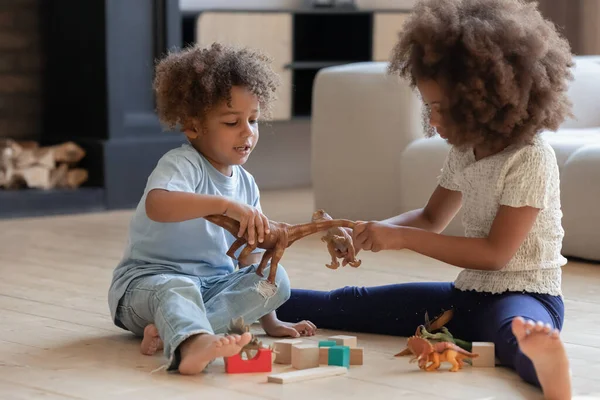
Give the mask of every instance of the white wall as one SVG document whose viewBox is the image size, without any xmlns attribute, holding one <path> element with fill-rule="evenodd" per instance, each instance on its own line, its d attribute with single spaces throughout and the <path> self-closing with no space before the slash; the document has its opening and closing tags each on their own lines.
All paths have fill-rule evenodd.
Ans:
<svg viewBox="0 0 600 400">
<path fill-rule="evenodd" d="M 310 0 L 179 0 L 181 10 L 199 10 L 208 8 L 231 9 L 239 8 L 244 9 L 282 9 L 299 7 L 306 4 Z M 356 4 L 361 8 L 377 8 L 382 9 L 407 8 L 412 7 L 416 0 L 356 0 Z"/>
</svg>

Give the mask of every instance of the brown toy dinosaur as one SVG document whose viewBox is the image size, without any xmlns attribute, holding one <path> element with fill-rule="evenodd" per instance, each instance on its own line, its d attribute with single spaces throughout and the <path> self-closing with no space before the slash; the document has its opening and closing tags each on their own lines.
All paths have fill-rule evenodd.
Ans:
<svg viewBox="0 0 600 400">
<path fill-rule="evenodd" d="M 228 256 L 235 259 L 235 252 L 246 243 L 246 246 L 237 258 L 242 259 L 246 257 L 258 247 L 266 250 L 256 271 L 259 276 L 263 276 L 262 272 L 266 267 L 270 259 L 271 265 L 268 281 L 274 285 L 278 263 L 281 259 L 286 248 L 290 246 L 296 241 L 310 235 L 321 231 L 325 231 L 334 227 L 341 227 L 354 228 L 355 222 L 343 219 L 331 220 L 292 225 L 284 222 L 277 222 L 269 220 L 269 225 L 270 233 L 266 234 L 262 243 L 255 241 L 254 245 L 247 244 L 247 232 L 235 241 L 230 247 L 227 253 Z M 239 222 L 233 218 L 223 215 L 210 215 L 203 218 L 225 229 L 236 237 L 239 231 Z"/>
<path fill-rule="evenodd" d="M 327 234 L 320 239 L 327 244 L 327 248 L 332 260 L 330 264 L 326 264 L 327 267 L 331 269 L 335 269 L 339 268 L 339 263 L 337 260 L 336 249 L 345 255 L 344 260 L 351 266 L 355 268 L 361 266 L 361 260 L 357 260 L 355 257 L 355 249 L 353 243 L 352 238 L 345 229 L 339 227 L 335 227 L 327 230 Z M 323 210 L 319 209 L 313 213 L 311 221 L 315 222 L 332 220 L 332 217 Z"/>
<path fill-rule="evenodd" d="M 267 348 L 273 351 L 272 346 L 267 347 L 263 345 L 262 341 L 259 340 L 255 335 L 251 334 L 252 338 L 250 342 L 241 349 L 240 354 L 245 354 L 247 360 L 251 359 L 255 356 L 259 349 L 263 348 Z M 238 334 L 240 335 L 246 332 L 250 332 L 250 326 L 244 323 L 243 317 L 239 317 L 231 321 L 228 331 L 229 334 Z"/>
<path fill-rule="evenodd" d="M 437 370 L 440 366 L 441 362 L 450 362 L 452 366 L 449 371 L 455 372 L 462 368 L 463 364 L 463 359 L 468 358 L 475 358 L 479 355 L 469 352 L 450 342 L 443 342 L 433 343 L 421 337 L 413 336 L 408 339 L 407 343 L 408 347 L 414 356 L 409 362 L 417 361 L 420 369 L 427 371 L 432 371 Z"/>
</svg>

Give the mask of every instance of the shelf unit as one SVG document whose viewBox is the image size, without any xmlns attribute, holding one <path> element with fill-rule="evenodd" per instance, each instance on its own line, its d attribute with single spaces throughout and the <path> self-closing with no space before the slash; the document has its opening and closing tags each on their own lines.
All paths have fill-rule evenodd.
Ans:
<svg viewBox="0 0 600 400">
<path fill-rule="evenodd" d="M 378 61 L 387 61 L 393 46 L 397 40 L 402 24 L 409 10 L 373 10 L 337 8 L 306 8 L 291 10 L 207 10 L 183 15 L 183 40 L 185 44 L 196 44 L 207 46 L 214 42 L 218 42 L 253 47 L 264 51 L 274 58 L 273 69 L 281 76 L 282 84 L 273 112 L 275 120 L 307 119 L 311 115 L 313 83 L 317 74 L 322 68 L 359 62 Z"/>
</svg>

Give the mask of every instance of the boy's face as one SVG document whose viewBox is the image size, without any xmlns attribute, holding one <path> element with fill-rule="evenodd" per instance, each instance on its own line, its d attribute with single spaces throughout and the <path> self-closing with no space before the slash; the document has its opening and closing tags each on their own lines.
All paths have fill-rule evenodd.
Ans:
<svg viewBox="0 0 600 400">
<path fill-rule="evenodd" d="M 259 136 L 258 121 L 260 110 L 258 98 L 244 87 L 234 86 L 231 91 L 231 108 L 225 101 L 208 112 L 202 131 L 194 132 L 185 131 L 188 138 L 194 147 L 206 157 L 217 170 L 229 177 L 232 173 L 232 165 L 243 165 L 248 159 L 251 152 L 257 144 Z"/>
</svg>

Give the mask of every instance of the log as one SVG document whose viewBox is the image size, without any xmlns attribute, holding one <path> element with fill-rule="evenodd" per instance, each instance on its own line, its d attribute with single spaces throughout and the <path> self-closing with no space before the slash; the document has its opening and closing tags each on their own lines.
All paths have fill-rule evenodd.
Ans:
<svg viewBox="0 0 600 400">
<path fill-rule="evenodd" d="M 82 185 L 88 178 L 88 170 L 74 167 L 85 155 L 85 151 L 75 143 L 69 142 L 51 146 L 40 147 L 37 142 L 31 141 L 18 142 L 9 139 L 0 141 L 0 188 L 13 189 L 24 187 L 41 189 L 64 188 L 76 188 Z"/>
</svg>

